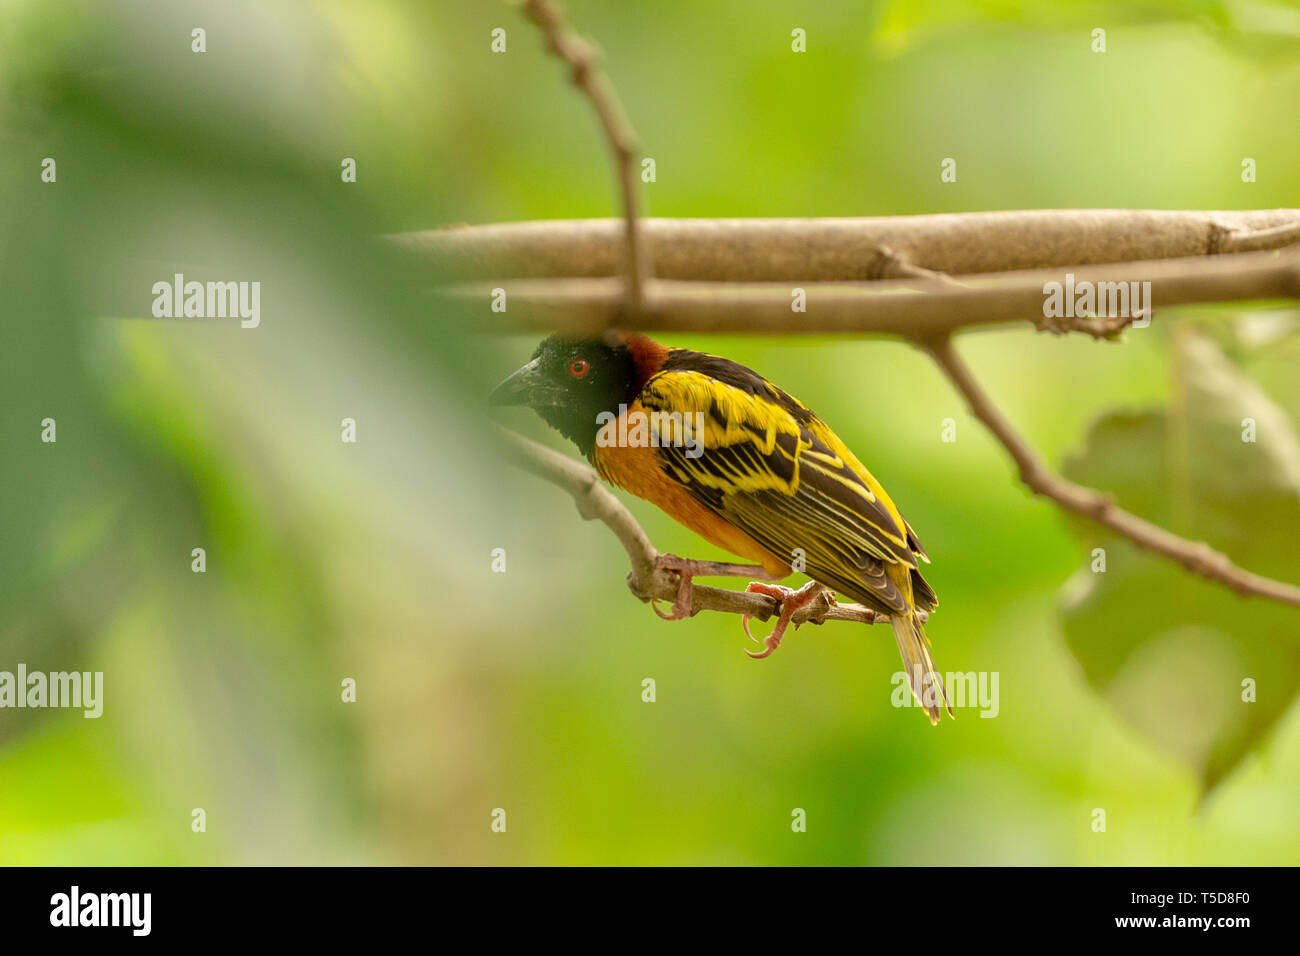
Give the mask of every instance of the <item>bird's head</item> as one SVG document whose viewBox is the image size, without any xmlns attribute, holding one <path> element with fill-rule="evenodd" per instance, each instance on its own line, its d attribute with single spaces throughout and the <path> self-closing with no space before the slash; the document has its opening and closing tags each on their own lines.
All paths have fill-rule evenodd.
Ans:
<svg viewBox="0 0 1300 956">
<path fill-rule="evenodd" d="M 641 367 L 651 345 L 662 349 L 645 338 L 613 334 L 600 337 L 571 337 L 557 334 L 547 338 L 537 348 L 530 361 L 503 381 L 491 394 L 489 402 L 499 405 L 520 405 L 532 408 L 550 425 L 575 442 L 584 455 L 590 455 L 600 426 L 596 417 L 604 412 L 618 414 L 620 404 L 630 404 L 648 376 Z"/>
</svg>

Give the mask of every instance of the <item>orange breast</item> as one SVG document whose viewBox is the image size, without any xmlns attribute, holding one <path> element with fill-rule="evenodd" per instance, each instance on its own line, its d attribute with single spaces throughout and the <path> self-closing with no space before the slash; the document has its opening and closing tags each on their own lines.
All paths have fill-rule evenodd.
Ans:
<svg viewBox="0 0 1300 956">
<path fill-rule="evenodd" d="M 632 494 L 650 502 L 715 546 L 762 566 L 769 574 L 779 578 L 792 574 L 789 561 L 770 552 L 746 533 L 718 516 L 693 498 L 684 486 L 675 481 L 662 470 L 656 448 L 651 447 L 598 446 L 593 449 L 591 461 L 602 477 Z M 628 414 L 639 411 L 640 405 L 634 405 Z"/>
</svg>

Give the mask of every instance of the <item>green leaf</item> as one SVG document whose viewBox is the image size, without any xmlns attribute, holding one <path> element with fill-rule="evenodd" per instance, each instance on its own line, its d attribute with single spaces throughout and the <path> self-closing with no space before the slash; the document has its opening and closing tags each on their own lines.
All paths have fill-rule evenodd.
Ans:
<svg viewBox="0 0 1300 956">
<path fill-rule="evenodd" d="M 1266 736 L 1300 691 L 1300 609 L 1261 598 L 1247 598 L 1139 549 L 1096 525 L 1079 523 L 1076 529 L 1090 547 L 1105 548 L 1105 573 L 1085 568 L 1066 586 L 1063 612 L 1066 641 L 1093 686 L 1143 735 L 1194 770 L 1207 794 Z M 1294 583 L 1300 576 L 1300 443 L 1286 414 L 1254 383 L 1243 376 L 1208 338 L 1196 336 L 1179 341 L 1180 389 L 1168 410 L 1109 415 L 1091 430 L 1085 452 L 1065 465 L 1071 479 L 1114 493 L 1120 505 L 1193 541 L 1206 541 L 1248 570 Z M 1253 682 L 1255 701 L 1246 700 L 1248 682 Z M 1249 439 L 1247 419 L 1254 422 L 1254 442 Z"/>
</svg>

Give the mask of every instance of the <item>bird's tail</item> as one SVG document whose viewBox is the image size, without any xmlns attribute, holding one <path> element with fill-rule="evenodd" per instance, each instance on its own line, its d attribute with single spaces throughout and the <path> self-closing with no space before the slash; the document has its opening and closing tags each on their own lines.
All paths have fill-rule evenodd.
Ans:
<svg viewBox="0 0 1300 956">
<path fill-rule="evenodd" d="M 935 667 L 928 640 L 923 627 L 915 611 L 909 610 L 907 614 L 894 616 L 890 618 L 910 688 L 916 701 L 924 708 L 933 726 L 941 719 L 940 702 L 944 705 L 950 717 L 954 716 L 941 676 Z"/>
</svg>

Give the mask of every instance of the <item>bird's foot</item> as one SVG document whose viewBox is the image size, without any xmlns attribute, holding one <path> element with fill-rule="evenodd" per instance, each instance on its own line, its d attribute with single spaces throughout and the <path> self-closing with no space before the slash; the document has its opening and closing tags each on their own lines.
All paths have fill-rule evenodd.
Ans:
<svg viewBox="0 0 1300 956">
<path fill-rule="evenodd" d="M 794 614 L 799 610 L 813 603 L 826 594 L 831 604 L 835 601 L 822 586 L 813 580 L 796 590 L 788 587 L 753 581 L 747 587 L 745 591 L 764 594 L 777 600 L 781 606 L 778 619 L 773 631 L 763 640 L 764 650 L 756 652 L 745 650 L 746 654 L 755 659 L 762 659 L 771 655 L 779 646 Z M 742 626 L 752 641 L 758 642 L 749 629 L 750 615 L 742 615 Z"/>
<path fill-rule="evenodd" d="M 680 620 L 691 615 L 693 592 L 692 578 L 699 576 L 728 577 L 762 577 L 770 580 L 771 576 L 760 566 L 733 564 L 686 559 L 670 554 L 660 554 L 655 565 L 659 569 L 675 573 L 678 577 L 678 588 L 675 600 L 669 613 L 661 612 L 653 599 L 650 603 L 656 614 L 666 620 Z"/>
</svg>

